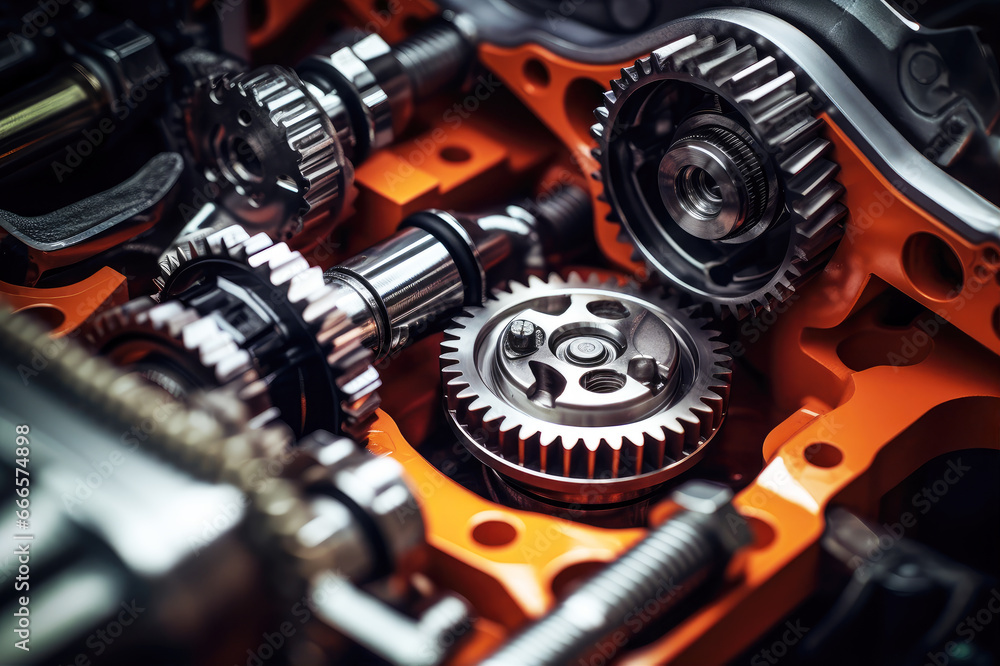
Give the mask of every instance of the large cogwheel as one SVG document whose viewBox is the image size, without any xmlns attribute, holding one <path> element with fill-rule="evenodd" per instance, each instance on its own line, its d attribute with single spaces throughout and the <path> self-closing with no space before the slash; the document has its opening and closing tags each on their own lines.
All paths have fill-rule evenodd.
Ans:
<svg viewBox="0 0 1000 666">
<path fill-rule="evenodd" d="M 693 465 L 722 422 L 727 407 L 730 373 L 726 344 L 715 339 L 716 333 L 702 328 L 707 322 L 695 319 L 675 305 L 649 296 L 630 283 L 600 282 L 595 275 L 584 281 L 575 272 L 565 281 L 555 274 L 546 281 L 531 277 L 527 286 L 513 283 L 509 292 L 499 290 L 484 307 L 471 309 L 454 319 L 442 345 L 441 365 L 449 415 L 456 433 L 476 457 L 512 482 L 543 496 L 563 501 L 593 504 L 623 501 L 643 494 Z"/>
<path fill-rule="evenodd" d="M 783 54 L 768 54 L 724 36 L 684 34 L 623 70 L 595 112 L 599 122 L 592 127 L 606 198 L 612 209 L 610 220 L 622 225 L 623 237 L 637 248 L 635 258 L 646 262 L 665 282 L 700 302 L 710 302 L 717 313 L 730 312 L 738 317 L 754 315 L 790 298 L 806 277 L 822 266 L 841 236 L 845 208 L 839 201 L 844 189 L 835 179 L 839 167 L 826 157 L 830 144 L 821 135 L 823 121 L 816 117 L 816 99 L 787 66 Z"/>
<path fill-rule="evenodd" d="M 193 103 L 189 122 L 195 157 L 208 179 L 224 186 L 222 204 L 238 216 L 242 223 L 267 232 L 276 239 L 287 239 L 302 230 L 304 218 L 326 210 L 335 218 L 348 199 L 353 180 L 353 167 L 347 159 L 335 129 L 320 103 L 293 71 L 277 66 L 268 66 L 249 72 L 227 74 L 200 90 Z"/>
<path fill-rule="evenodd" d="M 251 237 L 242 227 L 233 226 L 207 236 L 194 236 L 187 244 L 168 254 L 160 264 L 158 307 L 130 304 L 101 317 L 90 342 L 104 350 L 116 350 L 122 364 L 139 365 L 147 376 L 162 377 L 161 386 L 192 384 L 200 388 L 226 383 L 251 371 L 254 387 L 264 386 L 271 405 L 280 410 L 280 416 L 298 435 L 316 430 L 360 429 L 379 405 L 377 390 L 381 383 L 369 350 L 362 345 L 362 334 L 339 307 L 343 293 L 335 285 L 326 285 L 320 267 L 311 267 L 302 255 L 260 233 Z M 172 339 L 167 355 L 158 351 Z"/>
</svg>

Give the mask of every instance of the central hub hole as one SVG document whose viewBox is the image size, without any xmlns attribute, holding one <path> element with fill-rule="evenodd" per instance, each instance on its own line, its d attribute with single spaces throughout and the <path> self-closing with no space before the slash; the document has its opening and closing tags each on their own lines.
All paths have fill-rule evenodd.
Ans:
<svg viewBox="0 0 1000 666">
<path fill-rule="evenodd" d="M 598 365 L 606 362 L 611 358 L 612 353 L 607 344 L 597 336 L 580 336 L 570 340 L 565 350 L 567 360 L 577 365 Z"/>
<path fill-rule="evenodd" d="M 242 137 L 237 135 L 230 138 L 226 144 L 227 148 L 225 158 L 233 171 L 241 179 L 247 181 L 258 181 L 262 179 L 264 174 L 262 162 L 260 158 L 248 142 Z"/>
<path fill-rule="evenodd" d="M 675 182 L 675 189 L 678 200 L 683 207 L 690 215 L 703 219 L 709 219 L 717 217 L 722 209 L 722 201 L 721 188 L 715 179 L 704 169 L 700 167 L 689 165 L 681 169 L 679 176 Z"/>
</svg>

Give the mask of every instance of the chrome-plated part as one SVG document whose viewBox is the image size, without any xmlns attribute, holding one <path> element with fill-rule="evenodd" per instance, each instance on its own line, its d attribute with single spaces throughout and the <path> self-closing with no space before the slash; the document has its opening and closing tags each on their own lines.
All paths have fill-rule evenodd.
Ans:
<svg viewBox="0 0 1000 666">
<path fill-rule="evenodd" d="M 411 562 L 425 542 L 425 526 L 416 498 L 406 482 L 403 467 L 393 458 L 373 455 L 351 440 L 321 432 L 308 437 L 300 444 L 320 465 L 303 474 L 302 478 L 307 490 L 321 494 L 331 487 L 336 488 L 339 501 L 346 501 L 364 514 L 366 521 L 379 531 L 382 552 L 368 559 L 369 566 L 378 559 L 385 560 L 392 571 Z"/>
<path fill-rule="evenodd" d="M 264 231 L 277 240 L 287 239 L 301 230 L 305 216 L 327 211 L 337 216 L 353 179 L 353 167 L 346 159 L 335 128 L 325 109 L 294 72 L 278 66 L 266 66 L 250 72 L 228 75 L 214 82 L 207 93 L 196 98 L 197 104 L 192 113 L 192 131 L 197 160 L 204 166 L 205 177 L 223 186 L 222 204 L 244 224 L 257 231 Z"/>
<path fill-rule="evenodd" d="M 456 642 L 455 638 L 469 631 L 471 610 L 465 602 L 452 595 L 438 600 L 416 619 L 407 616 L 361 590 L 335 574 L 327 573 L 315 580 L 309 592 L 310 605 L 320 619 L 341 634 L 347 636 L 394 666 L 435 666 L 443 662 Z"/>
<path fill-rule="evenodd" d="M 325 273 L 326 282 L 354 295 L 345 296 L 340 308 L 363 334 L 363 344 L 382 358 L 397 352 L 463 307 L 482 304 L 489 288 L 526 272 L 545 268 L 549 245 L 560 247 L 591 223 L 589 204 L 577 188 L 567 188 L 550 195 L 544 205 L 508 206 L 501 211 L 478 215 L 465 215 L 437 210 L 422 211 L 404 220 L 404 228 L 395 235 Z"/>
<path fill-rule="evenodd" d="M 206 317 L 178 302 L 170 301 L 160 304 L 150 298 L 139 298 L 102 313 L 81 327 L 79 335 L 88 347 L 117 365 L 138 373 L 176 398 L 183 399 L 206 387 L 219 386 L 249 407 L 248 424 L 252 429 L 262 427 L 272 422 L 278 415 L 249 353 L 239 345 L 230 332 L 211 317 Z"/>
<path fill-rule="evenodd" d="M 661 198 L 676 224 L 692 235 L 709 240 L 719 240 L 751 228 L 763 219 L 768 200 L 768 178 L 749 137 L 718 125 L 703 125 L 685 132 L 679 130 L 680 138 L 676 139 L 659 163 L 658 178 Z"/>
<path fill-rule="evenodd" d="M 605 96 L 605 103 L 595 111 L 599 121 L 592 128 L 612 220 L 622 225 L 622 237 L 636 246 L 636 258 L 645 261 L 664 281 L 695 298 L 744 318 L 788 299 L 805 277 L 820 266 L 842 233 L 841 221 L 847 210 L 839 201 L 844 188 L 834 180 L 838 166 L 825 158 L 830 144 L 820 136 L 823 123 L 814 116 L 814 98 L 783 63 L 782 53 L 769 54 L 750 45 L 739 46 L 722 28 L 712 33 L 707 27 L 692 33 L 678 26 L 671 42 L 625 68 Z M 719 191 L 697 169 L 712 175 Z M 773 172 L 777 186 L 771 186 L 769 169 Z"/>
<path fill-rule="evenodd" d="M 0 98 L 0 172 L 11 173 L 27 163 L 79 135 L 81 131 L 91 126 L 104 110 L 108 108 L 111 95 L 93 74 L 80 64 L 74 63 L 59 68 L 40 80 L 13 91 Z"/>
<path fill-rule="evenodd" d="M 353 290 L 360 296 L 356 301 L 365 305 L 360 312 L 351 312 L 356 324 L 369 333 L 362 342 L 381 358 L 407 345 L 445 312 L 461 307 L 465 297 L 463 279 L 448 249 L 436 238 L 425 230 L 412 227 L 402 230 L 388 239 L 340 265 L 328 270 L 325 275 L 327 281 Z"/>
<path fill-rule="evenodd" d="M 531 277 L 526 285 L 511 283 L 511 292 L 497 291 L 494 299 L 455 318 L 442 345 L 441 366 L 451 424 L 465 446 L 484 463 L 512 481 L 540 495 L 567 502 L 601 504 L 635 498 L 694 465 L 725 416 L 730 374 L 724 343 L 715 340 L 716 334 L 675 306 L 642 293 L 634 286 L 571 276 L 565 281 L 553 274 L 547 282 Z M 505 343 L 511 322 L 524 320 L 545 331 L 545 342 L 531 353 L 515 352 Z"/>
<path fill-rule="evenodd" d="M 351 45 L 334 47 L 332 51 L 316 53 L 296 68 L 317 89 L 323 91 L 323 96 L 336 95 L 339 100 L 346 97 L 359 101 L 360 118 L 353 118 L 352 161 L 359 161 L 372 151 L 390 144 L 395 137 L 394 122 L 402 129 L 412 114 L 411 91 L 401 68 L 392 57 L 392 49 L 378 34 L 372 34 Z M 318 68 L 327 69 L 340 79 L 334 84 L 323 86 L 310 75 Z M 323 106 L 331 106 L 331 100 L 327 100 Z"/>
<path fill-rule="evenodd" d="M 731 504 L 732 492 L 728 488 L 700 481 L 690 481 L 679 487 L 670 497 L 683 508 L 653 530 L 641 541 L 592 577 L 582 582 L 573 592 L 546 615 L 531 624 L 484 661 L 480 666 L 559 666 L 581 662 L 588 663 L 597 652 L 602 640 L 627 624 L 631 636 L 704 586 L 716 580 L 739 552 L 751 543 L 752 537 L 746 521 Z M 647 609 L 639 614 L 634 609 Z"/>
<path fill-rule="evenodd" d="M 286 309 L 317 344 L 330 369 L 337 391 L 337 404 L 349 428 L 362 423 L 373 415 L 379 404 L 377 390 L 381 383 L 370 354 L 362 345 L 362 334 L 339 306 L 346 293 L 341 286 L 325 284 L 321 268 L 310 266 L 306 259 L 283 243 L 274 244 L 264 232 L 251 237 L 242 227 L 234 226 L 204 237 L 196 236 L 186 245 L 169 254 L 160 265 L 161 276 L 155 281 L 160 292 L 154 297 L 167 303 L 199 278 L 219 270 L 221 260 L 242 274 L 252 275 L 263 285 L 267 285 L 266 299 L 272 301 L 272 306 Z"/>
<path fill-rule="evenodd" d="M 820 46 L 794 25 L 765 12 L 741 8 L 727 8 L 723 10 L 709 10 L 678 22 L 670 29 L 683 32 L 700 31 L 740 33 L 747 36 L 752 46 L 762 51 L 785 54 L 811 84 L 818 108 L 828 113 L 833 121 L 895 187 L 904 195 L 974 243 L 996 241 L 1000 236 L 1000 209 L 941 169 L 913 146 L 876 107 L 871 100 Z"/>
</svg>

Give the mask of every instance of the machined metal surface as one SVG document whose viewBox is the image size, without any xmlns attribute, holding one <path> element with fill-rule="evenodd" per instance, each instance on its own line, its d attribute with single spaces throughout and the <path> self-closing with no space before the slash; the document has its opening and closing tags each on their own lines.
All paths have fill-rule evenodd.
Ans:
<svg viewBox="0 0 1000 666">
<path fill-rule="evenodd" d="M 553 274 L 546 282 L 531 277 L 526 285 L 512 283 L 510 292 L 499 291 L 481 308 L 468 310 L 454 319 L 442 347 L 441 363 L 450 423 L 464 445 L 483 462 L 511 481 L 543 496 L 568 502 L 603 504 L 635 498 L 692 466 L 725 417 L 729 377 L 725 344 L 714 340 L 715 333 L 702 329 L 706 322 L 693 319 L 674 305 L 616 281 L 602 282 L 594 275 L 586 281 L 574 273 L 565 281 Z M 512 327 L 523 329 L 522 321 L 532 323 L 536 337 L 535 349 L 511 346 Z"/>
<path fill-rule="evenodd" d="M 301 231 L 304 216 L 325 211 L 337 216 L 353 177 L 353 168 L 346 159 L 335 128 L 323 107 L 293 71 L 270 65 L 250 72 L 228 75 L 213 83 L 211 89 L 196 98 L 197 104 L 192 113 L 192 142 L 206 178 L 222 186 L 222 204 L 252 229 L 266 231 L 276 239 L 285 239 Z"/>
<path fill-rule="evenodd" d="M 0 102 L 0 169 L 9 170 L 30 160 L 32 156 L 43 154 L 90 126 L 106 103 L 107 92 L 97 77 L 78 64 L 72 64 L 29 86 L 7 94 Z"/>
<path fill-rule="evenodd" d="M 769 212 L 773 213 L 777 187 L 772 174 L 770 179 L 752 144 L 752 139 L 733 124 L 727 127 L 707 113 L 692 119 L 701 122 L 701 130 L 695 123 L 686 123 L 676 131 L 679 136 L 663 156 L 657 169 L 661 200 L 675 223 L 690 234 L 708 240 L 720 240 L 752 228 Z"/>
<path fill-rule="evenodd" d="M 309 265 L 305 258 L 282 243 L 274 244 L 264 232 L 251 237 L 242 227 L 234 226 L 204 237 L 196 236 L 188 244 L 168 254 L 160 266 L 158 301 L 181 300 L 208 310 L 202 313 L 230 328 L 239 338 L 239 345 L 250 353 L 261 376 L 278 374 L 288 379 L 284 392 L 272 377 L 268 382 L 275 404 L 285 404 L 282 416 L 298 432 L 308 432 L 318 427 L 333 429 L 362 423 L 373 414 L 379 403 L 377 390 L 381 383 L 369 352 L 361 343 L 362 335 L 339 306 L 343 293 L 338 286 L 325 284 L 321 269 Z M 317 401 L 310 410 L 305 408 L 306 397 Z M 304 385 L 311 392 L 299 399 Z"/>
<path fill-rule="evenodd" d="M 851 79 L 821 47 L 800 30 L 786 21 L 761 11 L 737 8 L 724 11 L 708 10 L 654 32 L 660 38 L 680 30 L 713 30 L 721 26 L 750 35 L 755 46 L 783 54 L 811 81 L 820 98 L 821 106 L 893 186 L 914 202 L 954 228 L 958 233 L 976 243 L 1000 238 L 1000 210 L 980 195 L 947 174 L 907 141 Z"/>
<path fill-rule="evenodd" d="M 595 113 L 600 121 L 592 127 L 607 197 L 612 206 L 612 220 L 621 223 L 624 234 L 636 247 L 636 256 L 649 264 L 667 283 L 716 309 L 744 318 L 787 299 L 809 273 L 820 265 L 842 232 L 840 223 L 847 209 L 838 201 L 844 189 L 835 181 L 837 166 L 826 157 L 829 144 L 821 135 L 822 122 L 814 116 L 812 96 L 793 71 L 782 66 L 778 55 L 739 43 L 726 33 L 687 32 L 680 26 L 670 42 L 624 70 Z"/>
<path fill-rule="evenodd" d="M 415 340 L 440 328 L 444 321 L 463 307 L 483 304 L 489 289 L 529 270 L 543 270 L 546 266 L 547 251 L 570 239 L 589 223 L 590 206 L 578 188 L 570 187 L 554 192 L 542 206 L 530 204 L 531 211 L 522 206 L 510 205 L 499 211 L 471 215 L 438 210 L 421 211 L 404 220 L 401 231 L 324 273 L 327 283 L 335 285 L 345 293 L 340 307 L 363 335 L 363 342 L 379 359 L 396 353 Z"/>
</svg>

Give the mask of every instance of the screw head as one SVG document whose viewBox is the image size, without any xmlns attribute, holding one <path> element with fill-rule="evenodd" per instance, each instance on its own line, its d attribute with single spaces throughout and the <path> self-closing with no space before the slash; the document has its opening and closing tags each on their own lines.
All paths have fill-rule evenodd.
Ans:
<svg viewBox="0 0 1000 666">
<path fill-rule="evenodd" d="M 687 482 L 676 488 L 670 498 L 676 503 L 689 511 L 707 514 L 715 513 L 730 504 L 733 496 L 732 490 L 723 485 L 697 480 Z"/>
<path fill-rule="evenodd" d="M 528 353 L 536 351 L 541 345 L 544 333 L 530 321 L 522 319 L 516 319 L 510 323 L 508 327 L 505 340 L 509 348 L 514 351 L 520 353 Z"/>
</svg>

